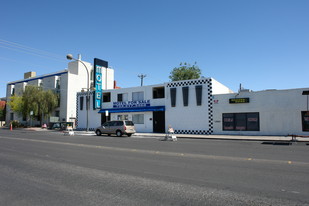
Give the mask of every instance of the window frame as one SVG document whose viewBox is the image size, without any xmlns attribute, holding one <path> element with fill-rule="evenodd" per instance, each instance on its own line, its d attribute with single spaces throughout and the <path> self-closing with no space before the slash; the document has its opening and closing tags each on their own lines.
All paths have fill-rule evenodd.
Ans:
<svg viewBox="0 0 309 206">
<path fill-rule="evenodd" d="M 132 114 L 132 120 L 133 124 L 145 124 L 145 115 L 143 114 Z"/>
<path fill-rule="evenodd" d="M 259 112 L 248 112 L 246 113 L 222 113 L 222 130 L 225 131 L 260 131 L 260 117 Z"/>
</svg>

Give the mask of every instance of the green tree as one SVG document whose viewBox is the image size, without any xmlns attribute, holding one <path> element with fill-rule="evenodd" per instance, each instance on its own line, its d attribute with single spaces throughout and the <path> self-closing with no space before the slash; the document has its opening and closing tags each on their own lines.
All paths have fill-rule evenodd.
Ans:
<svg viewBox="0 0 309 206">
<path fill-rule="evenodd" d="M 43 90 L 41 87 L 30 85 L 25 88 L 25 90 L 22 96 L 13 96 L 10 98 L 9 105 L 14 112 L 16 112 L 26 118 L 30 117 L 30 111 L 33 111 L 33 117 L 34 117 L 41 122 L 41 125 L 43 123 L 43 119 L 49 116 L 54 109 L 58 106 L 58 95 L 54 92 L 51 90 Z"/>
<path fill-rule="evenodd" d="M 47 91 L 42 91 L 40 95 L 40 103 L 41 101 L 39 113 L 42 117 L 42 120 L 45 116 L 45 118 L 49 117 L 52 112 L 58 105 L 58 96 L 56 93 L 51 90 L 45 90 Z"/>
<path fill-rule="evenodd" d="M 176 81 L 183 80 L 196 79 L 200 78 L 201 74 L 201 70 L 199 68 L 196 64 L 195 62 L 195 64 L 191 66 L 190 64 L 184 63 L 180 63 L 179 67 L 175 67 L 170 73 L 169 79 L 170 77 L 171 81 Z"/>
<path fill-rule="evenodd" d="M 22 116 L 24 111 L 23 104 L 23 100 L 22 96 L 20 96 L 14 95 L 13 97 L 12 95 L 7 103 L 11 110 L 15 112 L 19 115 Z"/>
<path fill-rule="evenodd" d="M 5 106 L 4 108 L 0 108 L 0 121 L 5 121 L 6 111 Z"/>
</svg>

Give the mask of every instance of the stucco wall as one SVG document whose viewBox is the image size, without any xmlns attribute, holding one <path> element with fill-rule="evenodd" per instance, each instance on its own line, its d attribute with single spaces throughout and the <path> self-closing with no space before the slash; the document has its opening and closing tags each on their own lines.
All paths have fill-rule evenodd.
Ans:
<svg viewBox="0 0 309 206">
<path fill-rule="evenodd" d="M 303 132 L 302 130 L 301 111 L 306 111 L 307 107 L 307 101 L 306 96 L 302 95 L 302 91 L 309 89 L 275 90 L 264 91 L 256 92 L 243 92 L 226 95 L 214 95 L 214 134 L 226 134 L 249 135 L 286 135 L 290 134 L 309 135 L 309 132 Z M 222 131 L 222 113 L 247 113 L 249 112 L 259 112 L 260 124 L 260 131 Z M 250 103 L 229 104 L 229 98 L 250 98 Z"/>
</svg>

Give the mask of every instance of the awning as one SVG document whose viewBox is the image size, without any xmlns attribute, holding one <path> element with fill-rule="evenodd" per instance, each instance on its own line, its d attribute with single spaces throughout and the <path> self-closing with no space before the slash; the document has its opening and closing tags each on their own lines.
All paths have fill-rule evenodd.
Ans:
<svg viewBox="0 0 309 206">
<path fill-rule="evenodd" d="M 106 109 L 102 109 L 97 113 L 105 113 L 107 111 L 110 113 L 121 113 L 136 112 L 140 112 L 157 111 L 165 111 L 165 106 L 151 106 L 147 107 L 139 107 L 123 108 L 112 108 Z"/>
</svg>

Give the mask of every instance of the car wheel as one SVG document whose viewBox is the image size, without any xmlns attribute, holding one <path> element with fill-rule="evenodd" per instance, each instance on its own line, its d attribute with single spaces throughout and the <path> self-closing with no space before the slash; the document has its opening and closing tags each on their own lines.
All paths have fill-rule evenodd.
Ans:
<svg viewBox="0 0 309 206">
<path fill-rule="evenodd" d="M 126 135 L 129 137 L 133 136 L 132 135 L 131 133 Z"/>
<path fill-rule="evenodd" d="M 122 136 L 122 132 L 119 130 L 117 130 L 116 133 L 117 137 L 121 137 Z"/>
<path fill-rule="evenodd" d="M 101 134 L 102 134 L 100 130 L 96 130 L 96 134 L 97 136 L 101 136 Z"/>
</svg>

